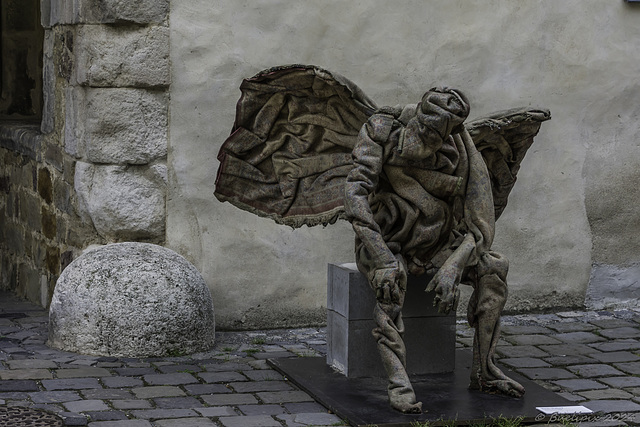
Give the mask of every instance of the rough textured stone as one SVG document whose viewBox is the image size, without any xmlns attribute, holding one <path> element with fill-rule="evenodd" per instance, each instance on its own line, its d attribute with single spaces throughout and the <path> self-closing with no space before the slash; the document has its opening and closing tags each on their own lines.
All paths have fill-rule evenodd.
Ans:
<svg viewBox="0 0 640 427">
<path fill-rule="evenodd" d="M 97 163 L 128 164 L 145 164 L 155 159 L 165 157 L 167 152 L 167 121 L 168 107 L 166 95 L 161 92 L 129 88 L 111 88 L 99 89 L 87 89 L 83 102 L 79 102 L 75 108 L 81 108 L 80 117 L 84 120 L 76 122 L 76 126 L 84 126 L 83 134 L 87 160 Z"/>
<path fill-rule="evenodd" d="M 553 383 L 569 391 L 593 390 L 600 389 L 606 389 L 606 386 L 596 381 L 588 379 L 569 379 L 565 380 L 552 381 Z"/>
<path fill-rule="evenodd" d="M 265 403 L 282 403 L 301 402 L 314 401 L 306 392 L 295 390 L 297 391 L 287 391 L 269 392 L 265 392 L 257 393 L 259 398 Z"/>
<path fill-rule="evenodd" d="M 609 376 L 624 375 L 623 373 L 611 366 L 604 364 L 583 364 L 581 365 L 576 365 L 567 367 L 567 369 L 582 377 L 589 378 Z"/>
<path fill-rule="evenodd" d="M 179 419 L 175 419 L 157 420 L 154 424 L 158 427 L 215 427 L 218 425 L 216 423 L 206 418 L 177 418 Z"/>
<path fill-rule="evenodd" d="M 307 425 L 311 426 L 316 425 L 339 425 L 343 422 L 340 418 L 333 414 L 325 413 L 299 413 L 301 414 L 281 415 L 276 416 L 277 419 L 282 420 L 288 423 L 287 425 Z"/>
<path fill-rule="evenodd" d="M 159 246 L 143 243 L 119 243 L 105 246 L 86 252 L 67 267 L 58 280 L 50 308 L 49 345 L 63 350 L 95 355 L 140 357 L 185 354 L 208 350 L 213 345 L 215 333 L 213 306 L 209 291 L 196 268 L 175 252 Z"/>
<path fill-rule="evenodd" d="M 43 10 L 42 22 L 44 27 L 60 24 L 93 23 L 120 23 L 124 22 L 143 23 L 153 23 L 163 21 L 167 16 L 169 9 L 169 0 L 146 0 L 134 2 L 119 0 L 50 0 L 48 9 Z"/>
<path fill-rule="evenodd" d="M 180 388 L 173 386 L 152 386 L 146 387 L 136 388 L 132 390 L 136 397 L 141 399 L 161 397 L 168 397 L 185 396 L 185 394 Z"/>
<path fill-rule="evenodd" d="M 165 179 L 166 168 L 160 164 L 150 167 L 138 167 L 94 165 L 78 162 L 76 169 L 75 184 L 80 212 L 87 220 L 92 222 L 100 235 L 111 240 L 131 240 L 149 238 L 160 238 L 164 235 L 165 223 Z"/>
<path fill-rule="evenodd" d="M 202 400 L 209 405 L 214 406 L 226 406 L 230 405 L 251 404 L 257 404 L 258 400 L 251 394 L 232 393 L 234 394 L 218 394 L 206 395 L 202 396 Z M 270 402 L 265 402 L 266 403 L 272 403 Z"/>
<path fill-rule="evenodd" d="M 613 413 L 630 412 L 640 412 L 640 404 L 634 402 L 621 400 L 595 400 L 584 403 L 583 405 L 595 412 Z"/>
<path fill-rule="evenodd" d="M 69 411 L 73 412 L 96 411 L 101 411 L 109 409 L 105 403 L 101 400 L 82 400 L 80 401 L 74 401 L 66 402 L 63 404 Z"/>
<path fill-rule="evenodd" d="M 220 422 L 223 426 L 228 427 L 280 427 L 281 423 L 266 415 L 257 415 L 253 416 L 246 416 L 226 417 L 220 418 Z"/>
<path fill-rule="evenodd" d="M 146 419 L 169 418 L 180 418 L 193 417 L 198 415 L 193 410 L 187 409 L 150 409 L 146 410 L 135 410 L 131 411 L 132 415 L 137 418 Z"/>
<path fill-rule="evenodd" d="M 169 52 L 168 27 L 160 26 L 96 26 L 91 25 L 79 27 L 76 48 L 78 53 L 76 66 L 78 83 L 98 87 L 142 87 L 165 86 L 170 83 L 169 68 Z"/>
<path fill-rule="evenodd" d="M 614 265 L 599 263 L 595 263 L 592 268 L 591 276 L 585 300 L 586 307 L 590 309 L 600 310 L 604 308 L 615 306 L 620 307 L 632 307 L 637 306 L 640 301 L 638 297 L 640 293 L 640 285 L 636 279 L 640 273 L 640 264 L 636 263 L 624 266 Z"/>
<path fill-rule="evenodd" d="M 145 375 L 144 379 L 148 384 L 153 385 L 176 385 L 197 383 L 198 381 L 195 377 L 188 373 L 184 373 L 161 374 L 155 374 Z"/>
<path fill-rule="evenodd" d="M 90 22 L 113 23 L 127 22 L 140 23 L 155 23 L 163 21 L 166 18 L 169 11 L 169 0 L 146 0 L 138 1 L 133 3 L 125 0 L 83 0 L 87 7 L 83 9 L 86 20 Z"/>
</svg>

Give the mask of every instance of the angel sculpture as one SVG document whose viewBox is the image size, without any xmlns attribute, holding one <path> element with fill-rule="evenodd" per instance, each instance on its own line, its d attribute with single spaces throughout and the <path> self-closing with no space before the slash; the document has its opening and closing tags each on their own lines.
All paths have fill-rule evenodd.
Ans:
<svg viewBox="0 0 640 427">
<path fill-rule="evenodd" d="M 542 122 L 551 118 L 548 111 L 536 109 L 507 110 L 466 124 L 470 104 L 457 89 L 435 88 L 427 91 L 417 105 L 378 108 L 355 84 L 341 76 L 315 66 L 296 65 L 272 68 L 242 82 L 233 131 L 220 150 L 215 196 L 238 207 L 293 227 L 333 224 L 339 217 L 351 221 L 356 237 L 355 251 L 357 267 L 367 278 L 378 300 L 373 315 L 377 326 L 373 332 L 387 375 L 390 406 L 405 413 L 418 413 L 422 411 L 406 371 L 402 311 L 408 275 L 432 274 L 426 290 L 436 292 L 434 300 L 442 314 L 456 309 L 460 282 L 474 287 L 468 308 L 468 322 L 475 328 L 470 388 L 520 397 L 525 391 L 520 384 L 506 376 L 494 363 L 494 354 L 500 331 L 500 316 L 507 297 L 506 277 L 509 264 L 506 258 L 491 250 L 495 221 L 504 210 L 521 162 Z"/>
</svg>

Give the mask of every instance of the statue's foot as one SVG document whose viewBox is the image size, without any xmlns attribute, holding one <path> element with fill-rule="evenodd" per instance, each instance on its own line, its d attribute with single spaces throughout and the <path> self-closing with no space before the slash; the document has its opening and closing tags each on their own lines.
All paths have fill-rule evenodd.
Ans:
<svg viewBox="0 0 640 427">
<path fill-rule="evenodd" d="M 525 392 L 525 388 L 517 382 L 507 377 L 504 379 L 498 379 L 486 381 L 480 381 L 476 382 L 472 381 L 469 387 L 471 389 L 477 389 L 489 393 L 502 394 L 519 398 L 523 396 Z"/>
<path fill-rule="evenodd" d="M 404 388 L 392 389 L 389 390 L 389 399 L 391 407 L 401 412 L 417 414 L 422 413 L 422 402 L 417 402 L 416 399 L 415 394 L 411 388 L 408 389 L 403 387 Z"/>
<path fill-rule="evenodd" d="M 392 399 L 390 402 L 392 408 L 404 413 L 411 414 L 418 414 L 422 413 L 422 402 L 409 403 L 407 402 L 394 402 Z"/>
</svg>

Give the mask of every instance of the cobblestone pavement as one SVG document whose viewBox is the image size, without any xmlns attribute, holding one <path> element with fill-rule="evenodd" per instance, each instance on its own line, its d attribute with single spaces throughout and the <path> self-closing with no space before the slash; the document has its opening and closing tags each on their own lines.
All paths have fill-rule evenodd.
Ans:
<svg viewBox="0 0 640 427">
<path fill-rule="evenodd" d="M 321 328 L 217 333 L 217 343 L 212 351 L 188 356 L 143 359 L 87 356 L 55 350 L 46 346 L 48 313 L 40 307 L 19 300 L 7 293 L 0 293 L 0 408 L 17 407 L 39 408 L 58 414 L 67 425 L 87 425 L 91 427 L 174 427 L 217 426 L 221 427 L 332 426 L 348 424 L 329 412 L 267 365 L 266 358 L 319 356 L 326 353 L 325 329 Z M 592 417 L 590 425 L 640 424 L 640 309 L 610 312 L 563 312 L 554 314 L 503 316 L 503 333 L 498 352 L 503 364 L 575 403 L 602 413 Z M 473 330 L 460 320 L 457 326 L 457 346 L 470 346 Z"/>
</svg>

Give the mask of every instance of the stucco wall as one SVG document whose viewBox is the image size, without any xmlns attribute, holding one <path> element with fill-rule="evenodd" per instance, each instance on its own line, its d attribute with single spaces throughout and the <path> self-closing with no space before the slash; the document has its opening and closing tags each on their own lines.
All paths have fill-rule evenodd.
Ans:
<svg viewBox="0 0 640 427">
<path fill-rule="evenodd" d="M 521 169 L 507 209 L 498 223 L 495 249 L 511 259 L 509 310 L 578 306 L 584 302 L 593 262 L 624 269 L 639 262 L 637 233 L 640 227 L 637 200 L 639 128 L 640 9 L 622 1 L 579 0 L 522 2 L 445 0 L 426 2 L 265 1 L 212 2 L 205 0 L 183 0 L 171 2 L 170 25 L 172 76 L 168 152 L 167 244 L 196 264 L 213 292 L 219 327 L 254 327 L 294 325 L 324 318 L 327 262 L 352 262 L 353 233 L 346 222 L 324 228 L 291 230 L 218 202 L 213 196 L 218 150 L 232 127 L 240 80 L 270 66 L 293 63 L 316 64 L 349 77 L 381 106 L 417 102 L 425 90 L 440 83 L 462 89 L 471 101 L 473 117 L 516 106 L 539 106 L 551 109 L 553 120 L 544 124 Z"/>
</svg>

